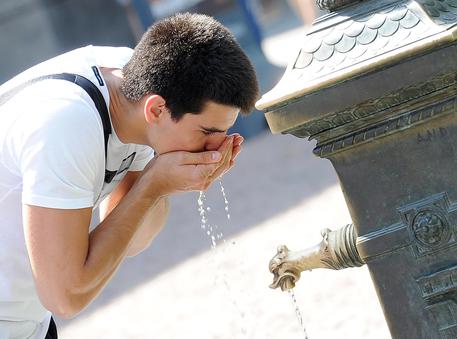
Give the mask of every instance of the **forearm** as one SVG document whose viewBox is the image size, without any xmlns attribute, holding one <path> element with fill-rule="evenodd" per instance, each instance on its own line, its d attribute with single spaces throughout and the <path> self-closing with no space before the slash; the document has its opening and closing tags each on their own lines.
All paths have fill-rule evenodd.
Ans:
<svg viewBox="0 0 457 339">
<path fill-rule="evenodd" d="M 169 199 L 163 196 L 157 203 L 148 210 L 131 243 L 128 250 L 127 256 L 135 256 L 146 248 L 165 225 L 169 211 Z M 124 179 L 110 195 L 100 206 L 100 217 L 103 221 L 109 213 L 114 209 L 129 191 L 139 176 L 141 172 L 129 172 Z"/>
<path fill-rule="evenodd" d="M 93 300 L 110 279 L 117 269 L 128 252 L 136 233 L 141 227 L 142 223 L 146 219 L 151 206 L 155 206 L 160 199 L 158 195 L 145 197 L 133 188 L 97 227 L 90 233 L 88 242 L 87 255 L 76 275 L 76 283 L 72 285 L 72 290 L 67 294 L 71 316 L 77 313 Z"/>
<path fill-rule="evenodd" d="M 179 192 L 207 189 L 211 182 L 208 176 L 217 169 L 222 171 L 229 167 L 229 158 L 220 152 L 209 151 L 200 153 L 182 152 L 172 152 L 159 156 L 150 163 L 143 173 L 135 175 L 137 180 L 131 174 L 128 178 L 135 182 L 132 187 L 125 182 L 124 188 L 129 188 L 125 195 L 119 194 L 120 199 L 116 207 L 109 211 L 105 219 L 88 235 L 88 228 L 92 212 L 91 208 L 71 209 L 48 208 L 23 204 L 24 233 L 32 271 L 39 296 L 44 306 L 61 317 L 72 317 L 84 308 L 101 290 L 116 270 L 133 245 L 135 236 L 140 230 L 142 224 L 148 217 L 148 213 L 159 201 L 163 197 Z M 155 226 L 157 231 L 162 227 L 164 220 Z M 158 213 L 166 219 L 167 212 Z M 151 238 L 157 233 L 149 230 Z"/>
<path fill-rule="evenodd" d="M 169 211 L 169 201 L 167 197 L 158 198 L 153 206 L 148 206 L 147 202 L 142 205 L 130 198 L 127 194 L 110 212 L 104 221 L 90 234 L 87 260 L 80 272 L 81 280 L 79 286 L 68 295 L 68 302 L 74 310 L 69 313 L 77 313 L 90 303 L 103 288 L 113 275 L 125 256 L 133 256 L 145 249 L 165 225 Z M 143 213 L 143 218 L 139 216 Z"/>
<path fill-rule="evenodd" d="M 130 244 L 129 248 L 127 252 L 127 256 L 134 256 L 138 254 L 148 247 L 154 238 L 155 238 L 165 225 L 169 214 L 170 205 L 168 197 L 164 197 L 159 200 L 155 206 L 149 209 Z"/>
</svg>

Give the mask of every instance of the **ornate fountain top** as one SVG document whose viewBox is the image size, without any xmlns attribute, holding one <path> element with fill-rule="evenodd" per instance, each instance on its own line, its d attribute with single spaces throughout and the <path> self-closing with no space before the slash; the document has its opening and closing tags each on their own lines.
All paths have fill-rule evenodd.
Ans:
<svg viewBox="0 0 457 339">
<path fill-rule="evenodd" d="M 317 5 L 322 9 L 326 9 L 330 11 L 333 11 L 339 8 L 347 6 L 351 4 L 357 3 L 366 0 L 316 0 Z"/>
<path fill-rule="evenodd" d="M 342 9 L 337 14 L 326 16 L 316 21 L 312 28 L 308 31 L 281 81 L 257 103 L 257 108 L 269 111 L 273 108 L 287 105 L 287 102 L 318 90 L 347 80 L 377 67 L 402 60 L 444 43 L 448 43 L 457 39 L 457 0 L 316 0 L 321 7 L 331 10 Z M 348 6 L 359 2 L 360 6 Z"/>
</svg>

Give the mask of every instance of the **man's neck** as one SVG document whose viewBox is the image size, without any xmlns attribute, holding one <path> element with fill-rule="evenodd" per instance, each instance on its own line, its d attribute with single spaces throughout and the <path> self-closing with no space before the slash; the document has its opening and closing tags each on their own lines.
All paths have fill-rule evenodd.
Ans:
<svg viewBox="0 0 457 339">
<path fill-rule="evenodd" d="M 138 133 L 138 129 L 135 125 L 135 109 L 138 103 L 133 103 L 127 100 L 120 89 L 122 78 L 122 71 L 119 69 L 101 68 L 101 71 L 107 84 L 110 98 L 109 109 L 112 124 L 116 134 L 121 142 L 126 143 L 124 144 L 131 143 L 140 144 L 144 143 L 141 138 L 141 134 Z"/>
</svg>

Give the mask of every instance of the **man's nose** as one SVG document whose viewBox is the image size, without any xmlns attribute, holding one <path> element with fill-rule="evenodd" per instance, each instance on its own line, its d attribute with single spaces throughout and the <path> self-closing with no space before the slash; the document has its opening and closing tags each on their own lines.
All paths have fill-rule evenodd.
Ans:
<svg viewBox="0 0 457 339">
<path fill-rule="evenodd" d="M 218 133 L 214 135 L 211 135 L 207 140 L 205 147 L 206 150 L 211 151 L 217 150 L 222 144 L 226 137 L 226 133 Z"/>
</svg>

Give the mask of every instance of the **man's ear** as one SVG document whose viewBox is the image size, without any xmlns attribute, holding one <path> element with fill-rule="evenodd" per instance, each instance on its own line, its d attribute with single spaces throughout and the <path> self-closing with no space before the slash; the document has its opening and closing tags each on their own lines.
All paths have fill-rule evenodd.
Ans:
<svg viewBox="0 0 457 339">
<path fill-rule="evenodd" d="M 161 117 L 164 114 L 166 102 L 162 96 L 155 94 L 151 94 L 146 97 L 144 107 L 144 115 L 145 119 L 149 124 L 153 124 L 157 122 Z"/>
</svg>

